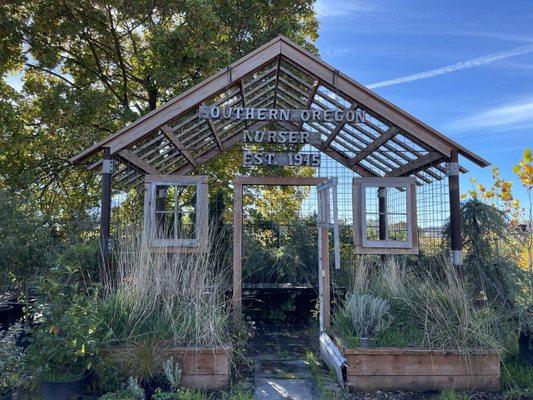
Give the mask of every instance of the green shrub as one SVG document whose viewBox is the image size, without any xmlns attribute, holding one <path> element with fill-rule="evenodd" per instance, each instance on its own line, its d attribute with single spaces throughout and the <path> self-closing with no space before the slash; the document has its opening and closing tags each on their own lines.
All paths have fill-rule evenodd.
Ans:
<svg viewBox="0 0 533 400">
<path fill-rule="evenodd" d="M 18 347 L 16 342 L 23 329 L 19 323 L 11 326 L 8 330 L 0 333 L 0 395 L 5 395 L 12 391 L 14 391 L 26 375 L 25 355 L 23 350 Z"/>
<path fill-rule="evenodd" d="M 52 271 L 37 281 L 36 286 L 37 300 L 30 310 L 36 324 L 31 330 L 30 341 L 27 350 L 27 361 L 29 366 L 38 377 L 49 380 L 58 381 L 69 380 L 79 376 L 93 365 L 96 352 L 96 342 L 98 327 L 98 322 L 94 315 L 96 293 L 93 289 L 86 291 L 76 280 L 78 271 L 67 269 Z"/>
<path fill-rule="evenodd" d="M 127 382 L 127 385 L 125 389 L 116 392 L 108 393 L 104 395 L 99 397 L 99 400 L 145 400 L 145 392 L 140 386 L 137 380 L 130 377 Z"/>
<path fill-rule="evenodd" d="M 59 243 L 57 236 L 53 233 L 52 224 L 22 199 L 4 191 L 0 191 L 0 254 L 0 290 L 10 287 L 27 293 L 33 279 L 44 273 L 54 265 L 54 259 Z"/>
<path fill-rule="evenodd" d="M 390 306 L 387 301 L 378 297 L 368 294 L 362 294 L 352 293 L 348 295 L 344 305 L 344 310 L 349 317 L 354 330 L 357 336 L 374 338 L 380 333 L 388 328 L 392 322 L 392 318 L 390 314 Z"/>
</svg>

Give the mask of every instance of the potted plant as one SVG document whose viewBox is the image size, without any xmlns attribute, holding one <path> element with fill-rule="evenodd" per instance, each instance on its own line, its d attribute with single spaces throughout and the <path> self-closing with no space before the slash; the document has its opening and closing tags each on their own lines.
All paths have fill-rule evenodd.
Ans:
<svg viewBox="0 0 533 400">
<path fill-rule="evenodd" d="M 25 356 L 24 351 L 17 346 L 17 339 L 22 331 L 22 326 L 19 324 L 13 324 L 7 331 L 0 333 L 0 399 L 5 400 L 10 399 L 12 394 L 15 390 L 25 375 Z"/>
<path fill-rule="evenodd" d="M 361 294 L 353 292 L 347 295 L 343 309 L 339 310 L 340 315 L 337 316 L 337 320 L 344 320 L 339 326 L 344 326 L 344 331 L 348 330 L 352 337 L 355 337 L 360 347 L 369 347 L 375 345 L 378 334 L 387 329 L 390 325 L 392 321 L 392 317 L 390 313 L 390 305 L 386 300 L 369 294 Z"/>
<path fill-rule="evenodd" d="M 40 379 L 42 396 L 43 400 L 66 400 L 76 395 L 84 394 L 86 383 L 86 371 L 91 368 L 95 354 L 96 343 L 95 336 L 97 332 L 98 324 L 94 314 L 93 307 L 95 294 L 81 289 L 78 283 L 73 279 L 76 271 L 68 270 L 65 272 L 58 273 L 39 279 L 37 286 L 37 299 L 31 310 L 36 324 L 29 332 L 29 345 L 27 349 L 27 357 L 29 366 L 33 369 L 35 376 Z"/>
<path fill-rule="evenodd" d="M 521 360 L 525 363 L 529 365 L 533 365 L 533 307 L 529 306 L 523 306 L 518 309 L 517 315 L 518 323 L 519 347 L 519 356 Z"/>
</svg>

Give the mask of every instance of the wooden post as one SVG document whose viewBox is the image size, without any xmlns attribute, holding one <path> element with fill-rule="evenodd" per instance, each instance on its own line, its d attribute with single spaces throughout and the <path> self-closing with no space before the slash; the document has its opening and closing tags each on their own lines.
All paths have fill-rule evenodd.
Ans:
<svg viewBox="0 0 533 400">
<path fill-rule="evenodd" d="M 379 240 L 387 240 L 387 218 L 386 213 L 387 207 L 386 200 L 386 191 L 387 191 L 386 187 L 378 187 L 378 200 L 379 222 L 379 226 L 378 230 Z M 381 255 L 380 259 L 383 264 L 385 264 L 387 260 L 387 255 Z"/>
<path fill-rule="evenodd" d="M 101 252 L 100 267 L 100 282 L 106 287 L 110 281 L 110 255 L 111 251 L 110 234 L 111 202 L 111 187 L 113 168 L 113 160 L 110 154 L 110 148 L 106 147 L 104 150 L 104 155 L 102 167 L 102 190 L 101 205 L 100 209 L 101 213 L 100 218 L 100 248 Z"/>
<path fill-rule="evenodd" d="M 450 154 L 450 158 L 448 175 L 449 183 L 450 218 L 451 242 L 451 258 L 456 271 L 461 278 L 463 277 L 464 273 L 462 250 L 461 219 L 460 198 L 459 177 L 458 150 L 452 150 Z"/>
<path fill-rule="evenodd" d="M 239 321 L 241 317 L 242 307 L 242 229 L 243 207 L 242 201 L 243 189 L 243 185 L 240 183 L 235 183 L 234 188 L 234 208 L 233 212 L 234 216 L 234 227 L 233 250 L 233 295 L 232 299 L 234 318 L 235 322 Z"/>
<path fill-rule="evenodd" d="M 319 192 L 320 200 L 319 242 L 320 246 L 319 251 L 319 291 L 322 293 L 320 305 L 320 328 L 321 332 L 330 328 L 331 323 L 330 310 L 330 306 L 331 302 L 330 297 L 330 271 L 329 248 L 329 229 L 328 225 L 329 219 L 329 210 L 330 206 L 329 201 L 329 194 L 327 190 L 323 190 Z"/>
</svg>

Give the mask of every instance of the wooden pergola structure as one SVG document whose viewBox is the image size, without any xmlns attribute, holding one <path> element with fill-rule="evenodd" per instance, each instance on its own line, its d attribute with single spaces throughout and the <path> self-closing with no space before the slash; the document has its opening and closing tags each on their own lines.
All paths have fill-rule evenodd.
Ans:
<svg viewBox="0 0 533 400">
<path fill-rule="evenodd" d="M 156 109 L 73 157 L 72 163 L 85 163 L 89 169 L 103 168 L 103 191 L 101 209 L 101 244 L 106 253 L 109 248 L 111 181 L 127 186 L 137 186 L 143 183 L 145 175 L 185 175 L 240 142 L 245 129 L 258 129 L 273 121 L 217 120 L 199 118 L 198 109 L 201 104 L 231 107 L 364 110 L 367 117 L 363 123 L 311 121 L 305 122 L 275 121 L 282 129 L 318 132 L 321 141 L 315 147 L 362 177 L 389 177 L 414 176 L 418 185 L 425 185 L 448 175 L 454 264 L 460 269 L 462 265 L 460 223 L 459 173 L 467 171 L 458 164 L 459 154 L 483 168 L 490 163 L 381 97 L 283 36 L 279 36 Z"/>
</svg>

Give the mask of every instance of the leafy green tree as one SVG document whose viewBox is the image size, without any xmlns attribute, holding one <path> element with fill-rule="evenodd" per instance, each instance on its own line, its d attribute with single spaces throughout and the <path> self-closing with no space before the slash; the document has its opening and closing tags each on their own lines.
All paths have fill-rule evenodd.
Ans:
<svg viewBox="0 0 533 400">
<path fill-rule="evenodd" d="M 312 0 L 228 1 L 186 0 L 93 1 L 85 0 L 5 0 L 0 10 L 0 109 L 2 113 L 2 144 L 0 160 L 0 186 L 22 190 L 46 212 L 74 222 L 98 202 L 99 191 L 95 174 L 69 166 L 67 158 L 153 109 L 278 34 L 283 34 L 314 51 L 313 41 L 317 38 L 317 23 Z M 20 93 L 5 84 L 8 74 L 19 73 L 24 85 Z M 224 166 L 225 171 L 235 167 L 234 162 Z"/>
</svg>

